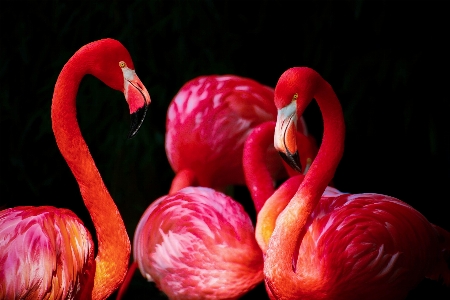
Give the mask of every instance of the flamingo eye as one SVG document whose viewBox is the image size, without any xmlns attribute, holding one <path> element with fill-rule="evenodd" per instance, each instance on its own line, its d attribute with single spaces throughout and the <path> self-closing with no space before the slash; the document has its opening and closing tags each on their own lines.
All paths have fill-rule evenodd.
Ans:
<svg viewBox="0 0 450 300">
<path fill-rule="evenodd" d="M 298 97 L 298 93 L 295 93 L 292 98 L 292 101 L 296 101 Z"/>
<path fill-rule="evenodd" d="M 120 68 L 125 68 L 126 67 L 126 63 L 124 61 L 120 61 L 119 64 Z"/>
</svg>

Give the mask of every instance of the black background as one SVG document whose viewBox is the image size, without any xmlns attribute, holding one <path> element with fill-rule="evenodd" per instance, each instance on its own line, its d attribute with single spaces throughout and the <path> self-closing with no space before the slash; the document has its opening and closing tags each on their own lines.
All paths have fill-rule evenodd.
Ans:
<svg viewBox="0 0 450 300">
<path fill-rule="evenodd" d="M 50 107 L 54 84 L 63 65 L 82 45 L 101 38 L 110 37 L 120 40 L 131 53 L 137 73 L 152 97 L 152 102 L 142 129 L 135 138 L 128 140 L 129 116 L 123 96 L 90 76 L 83 78 L 77 98 L 78 116 L 81 129 L 104 180 L 123 216 L 131 239 L 142 212 L 156 198 L 167 193 L 173 173 L 166 159 L 164 148 L 165 116 L 169 103 L 183 83 L 197 76 L 207 74 L 234 74 L 255 79 L 266 85 L 274 86 L 283 71 L 292 66 L 309 66 L 318 71 L 334 88 L 343 106 L 347 127 L 346 150 L 335 177 L 335 184 L 340 190 L 353 193 L 374 192 L 394 196 L 410 204 L 421 212 L 433 223 L 450 230 L 449 203 L 450 170 L 449 81 L 449 48 L 450 24 L 445 1 L 159 1 L 107 1 L 98 3 L 50 1 L 3 1 L 0 16 L 0 61 L 1 195 L 0 206 L 7 207 L 22 205 L 51 205 L 70 208 L 86 222 L 93 232 L 88 214 L 81 201 L 77 184 L 56 147 L 50 124 Z M 407 299 L 449 299 L 449 289 L 425 279 Z M 148 283 L 136 272 L 126 298 L 162 298 L 153 284 Z M 318 109 L 313 104 L 304 114 L 311 133 L 320 141 L 322 122 Z M 234 196 L 244 204 L 254 219 L 254 213 L 244 187 L 235 187 Z M 260 286 L 244 298 L 264 298 L 264 287 Z"/>
</svg>

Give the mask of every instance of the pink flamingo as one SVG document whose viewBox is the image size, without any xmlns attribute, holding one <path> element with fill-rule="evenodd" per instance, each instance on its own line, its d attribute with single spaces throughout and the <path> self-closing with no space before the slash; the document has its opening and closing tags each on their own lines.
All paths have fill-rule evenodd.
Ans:
<svg viewBox="0 0 450 300">
<path fill-rule="evenodd" d="M 450 233 L 428 222 L 424 216 L 407 204 L 393 197 L 377 194 L 346 194 L 335 191 L 328 195 L 323 195 L 329 181 L 332 177 L 343 154 L 344 126 L 342 109 L 332 88 L 318 73 L 308 68 L 299 67 L 289 69 L 282 74 L 275 88 L 275 105 L 279 108 L 274 141 L 277 149 L 289 158 L 287 162 L 299 166 L 293 155 L 295 119 L 302 113 L 311 100 L 315 98 L 323 115 L 324 129 L 321 147 L 304 178 L 292 177 L 269 198 L 258 216 L 256 234 L 262 245 L 266 244 L 264 268 L 265 282 L 272 299 L 404 299 L 410 290 L 425 277 L 432 279 L 442 279 L 445 284 L 450 284 L 450 271 L 446 263 L 450 244 Z M 278 215 L 272 212 L 273 207 L 283 211 Z"/>
<path fill-rule="evenodd" d="M 112 39 L 103 39 L 88 44 L 79 49 L 64 66 L 57 80 L 54 91 L 51 110 L 52 126 L 58 147 L 79 185 L 82 198 L 91 216 L 97 234 L 98 244 L 97 254 L 94 260 L 94 244 L 90 234 L 76 215 L 69 210 L 47 206 L 37 207 L 24 206 L 11 208 L 0 211 L 0 299 L 106 299 L 119 285 L 125 277 L 130 253 L 130 242 L 122 219 L 118 210 L 104 184 L 87 146 L 81 134 L 76 117 L 76 96 L 79 84 L 85 74 L 90 74 L 96 77 L 112 88 L 123 92 L 130 109 L 131 119 L 130 138 L 134 135 L 142 124 L 150 99 L 148 92 L 137 76 L 129 53 L 121 43 Z"/>
<path fill-rule="evenodd" d="M 254 236 L 254 229 L 250 218 L 239 203 L 222 193 L 206 187 L 186 187 L 169 196 L 160 197 L 148 207 L 138 224 L 133 241 L 133 253 L 142 275 L 150 281 L 154 281 L 159 289 L 163 291 L 170 299 L 237 299 L 246 293 L 263 280 L 263 258 Z"/>
<path fill-rule="evenodd" d="M 243 145 L 248 135 L 255 126 L 266 121 L 276 121 L 276 109 L 273 103 L 273 89 L 250 79 L 233 75 L 210 75 L 195 78 L 186 83 L 175 96 L 168 109 L 166 124 L 166 152 L 170 163 L 176 174 L 169 194 L 189 185 L 198 185 L 221 190 L 228 185 L 245 185 L 242 162 Z M 274 148 L 270 145 L 266 157 L 271 173 L 276 178 L 280 177 L 279 173 L 284 171 Z M 308 134 L 303 118 L 299 119 L 298 130 L 304 134 Z"/>
</svg>

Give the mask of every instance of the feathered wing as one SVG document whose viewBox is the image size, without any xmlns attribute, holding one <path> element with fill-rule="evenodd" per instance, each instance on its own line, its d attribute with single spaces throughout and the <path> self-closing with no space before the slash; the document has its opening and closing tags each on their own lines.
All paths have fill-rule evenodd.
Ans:
<svg viewBox="0 0 450 300">
<path fill-rule="evenodd" d="M 208 188 L 198 187 L 187 187 L 173 195 L 160 198 L 148 208 L 141 220 L 136 231 L 134 241 L 134 255 L 142 274 L 149 280 L 154 281 L 160 289 L 166 293 L 170 299 L 235 299 L 247 292 L 262 280 L 263 257 L 254 237 L 254 230 L 251 221 L 242 206 L 227 196 Z"/>
<path fill-rule="evenodd" d="M 0 234 L 2 238 L 0 242 L 0 262 L 2 266 L 0 273 L 0 299 L 75 299 L 78 292 L 87 285 L 92 285 L 92 273 L 95 269 L 93 255 L 94 246 L 90 235 L 79 218 L 69 210 L 45 206 L 40 207 L 18 207 L 6 209 L 0 212 Z"/>
<path fill-rule="evenodd" d="M 388 196 L 376 194 L 342 194 L 338 196 L 333 195 L 323 197 L 309 219 L 298 252 L 297 273 L 302 275 L 319 291 L 331 299 L 356 299 L 359 295 L 365 299 L 371 294 L 375 299 L 404 299 L 407 293 L 438 265 L 439 242 L 435 229 L 420 213 L 402 201 Z"/>
<path fill-rule="evenodd" d="M 173 169 L 177 173 L 185 169 L 192 170 L 196 176 L 198 185 L 210 187 L 220 190 L 231 184 L 244 184 L 243 166 L 241 161 L 244 143 L 252 129 L 259 124 L 268 121 L 276 121 L 276 109 L 273 102 L 273 89 L 250 79 L 232 75 L 210 75 L 195 78 L 186 83 L 173 99 L 168 109 L 166 124 L 166 141 L 165 146 L 168 159 Z M 276 176 L 282 169 L 278 155 L 272 150 L 268 155 L 270 171 Z M 302 118 L 299 123 L 299 130 L 307 134 L 306 127 Z"/>
</svg>

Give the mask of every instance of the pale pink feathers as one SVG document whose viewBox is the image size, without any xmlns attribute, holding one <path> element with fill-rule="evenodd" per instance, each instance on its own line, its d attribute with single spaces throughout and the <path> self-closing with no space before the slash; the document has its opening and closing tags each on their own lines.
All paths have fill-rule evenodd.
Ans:
<svg viewBox="0 0 450 300">
<path fill-rule="evenodd" d="M 171 196 L 164 196 L 152 203 L 141 218 L 134 236 L 134 256 L 144 277 L 155 282 L 160 289 L 165 292 L 170 299 L 235 299 L 247 292 L 262 280 L 263 257 L 254 237 L 254 229 L 249 217 L 241 205 L 226 195 L 208 188 L 200 187 L 187 187 Z"/>
<path fill-rule="evenodd" d="M 169 162 L 176 173 L 186 169 L 192 170 L 200 186 L 206 186 L 221 190 L 227 185 L 240 184 L 245 184 L 242 165 L 242 155 L 244 143 L 248 135 L 255 126 L 266 121 L 275 121 L 277 112 L 274 103 L 274 90 L 251 79 L 232 75 L 210 75 L 208 76 L 201 76 L 191 80 L 184 85 L 173 99 L 168 109 L 166 124 L 166 151 Z M 268 165 L 275 178 L 278 172 L 283 172 L 279 157 L 272 146 L 272 151 L 268 151 L 268 161 L 275 162 Z M 301 117 L 297 129 L 307 135 L 306 127 Z"/>
<path fill-rule="evenodd" d="M 87 263 L 93 260 L 93 246 L 91 237 L 80 219 L 72 211 L 47 206 L 35 207 L 23 207 L 8 208 L 0 212 L 0 299 L 74 299 L 78 292 L 87 285 L 88 270 L 93 267 Z"/>
</svg>

